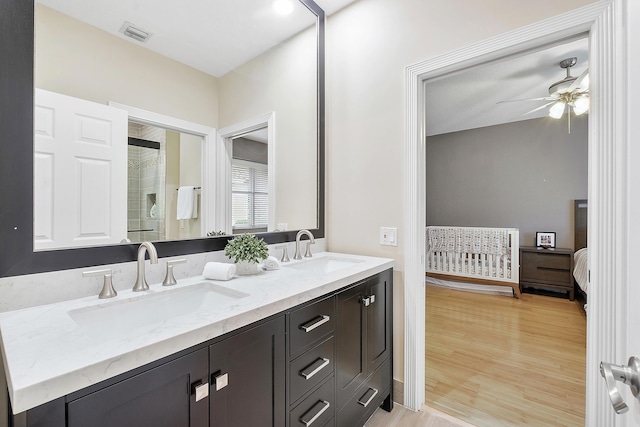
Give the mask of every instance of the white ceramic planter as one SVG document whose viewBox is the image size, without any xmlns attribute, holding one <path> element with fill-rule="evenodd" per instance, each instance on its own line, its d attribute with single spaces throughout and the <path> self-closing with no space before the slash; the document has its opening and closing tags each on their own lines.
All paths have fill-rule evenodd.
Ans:
<svg viewBox="0 0 640 427">
<path fill-rule="evenodd" d="M 248 275 L 255 274 L 259 272 L 259 264 L 257 263 L 246 261 L 238 261 L 236 264 L 236 273 L 239 275 Z"/>
</svg>

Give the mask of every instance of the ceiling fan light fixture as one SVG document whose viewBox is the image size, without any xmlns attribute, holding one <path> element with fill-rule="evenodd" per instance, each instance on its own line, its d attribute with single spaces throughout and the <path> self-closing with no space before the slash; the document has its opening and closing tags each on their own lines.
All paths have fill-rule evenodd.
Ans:
<svg viewBox="0 0 640 427">
<path fill-rule="evenodd" d="M 549 116 L 555 119 L 557 119 L 561 118 L 564 113 L 566 103 L 559 101 L 552 105 L 550 109 L 549 110 Z"/>
<path fill-rule="evenodd" d="M 589 109 L 589 99 L 586 97 L 579 97 L 574 101 L 573 106 L 574 113 L 577 115 L 581 115 L 588 111 Z"/>
</svg>

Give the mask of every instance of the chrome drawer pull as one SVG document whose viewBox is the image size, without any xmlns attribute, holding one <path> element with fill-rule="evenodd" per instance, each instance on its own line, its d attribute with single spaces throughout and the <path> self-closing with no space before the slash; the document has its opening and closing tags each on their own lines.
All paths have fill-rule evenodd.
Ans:
<svg viewBox="0 0 640 427">
<path fill-rule="evenodd" d="M 308 380 L 310 379 L 330 363 L 330 360 L 325 358 L 319 358 L 314 362 L 298 373 L 303 377 Z M 311 372 L 306 372 L 304 371 L 311 369 Z"/>
<path fill-rule="evenodd" d="M 377 389 L 373 388 L 369 388 L 367 392 L 362 396 L 358 402 L 360 404 L 366 408 L 371 402 L 378 393 L 379 392 Z M 363 399 L 367 399 L 366 402 L 363 402 Z M 367 395 L 369 395 L 368 399 Z"/>
<path fill-rule="evenodd" d="M 330 407 L 330 402 L 322 400 L 316 403 L 311 409 L 300 418 L 300 422 L 301 422 L 306 426 L 310 426 L 314 422 Z M 307 415 L 314 412 L 317 412 L 310 419 L 306 418 Z M 322 407 L 318 409 L 319 406 L 323 406 Z"/>
<path fill-rule="evenodd" d="M 307 333 L 322 325 L 330 320 L 330 316 L 325 315 L 321 315 L 309 322 L 300 326 L 300 330 L 301 329 Z M 318 321 L 318 317 L 320 318 Z"/>
</svg>

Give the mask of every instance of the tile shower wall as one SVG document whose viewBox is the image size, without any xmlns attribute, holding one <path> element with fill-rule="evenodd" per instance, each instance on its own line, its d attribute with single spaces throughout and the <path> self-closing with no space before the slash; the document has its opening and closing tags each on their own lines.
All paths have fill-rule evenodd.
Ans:
<svg viewBox="0 0 640 427">
<path fill-rule="evenodd" d="M 129 136 L 152 141 L 160 143 L 160 150 L 133 146 L 129 146 L 128 181 L 128 237 L 132 242 L 165 240 L 165 187 L 166 165 L 166 130 L 158 128 L 139 124 L 129 123 Z"/>
</svg>

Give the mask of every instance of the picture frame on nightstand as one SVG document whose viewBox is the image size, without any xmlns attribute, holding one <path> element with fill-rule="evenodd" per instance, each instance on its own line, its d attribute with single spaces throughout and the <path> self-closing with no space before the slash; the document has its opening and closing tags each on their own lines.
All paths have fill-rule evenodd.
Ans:
<svg viewBox="0 0 640 427">
<path fill-rule="evenodd" d="M 556 247 L 556 232 L 536 232 L 536 247 L 543 248 L 547 249 Z"/>
</svg>

